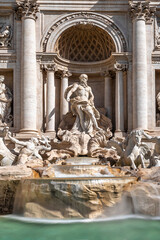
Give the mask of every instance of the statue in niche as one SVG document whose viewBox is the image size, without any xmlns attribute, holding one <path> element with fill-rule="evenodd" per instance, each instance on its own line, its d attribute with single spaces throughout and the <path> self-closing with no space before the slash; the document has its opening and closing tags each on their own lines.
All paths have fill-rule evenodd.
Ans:
<svg viewBox="0 0 160 240">
<path fill-rule="evenodd" d="M 155 21 L 155 47 L 156 49 L 160 49 L 160 19 L 155 19 L 156 23 Z"/>
<path fill-rule="evenodd" d="M 157 127 L 160 127 L 160 91 L 157 95 L 156 100 L 157 100 L 158 108 L 159 111 L 156 115 L 156 123 Z"/>
<path fill-rule="evenodd" d="M 12 124 L 13 116 L 12 118 L 11 111 L 12 94 L 9 88 L 4 84 L 4 79 L 5 79 L 3 75 L 0 75 L 0 126 L 4 126 L 6 124 L 9 126 L 13 125 Z"/>
<path fill-rule="evenodd" d="M 0 38 L 0 47 L 7 47 L 11 46 L 11 40 L 12 36 L 11 32 L 11 28 L 8 24 L 7 26 L 4 27 L 4 26 L 1 27 Z"/>
<path fill-rule="evenodd" d="M 65 92 L 64 96 L 67 101 L 70 102 L 71 107 L 71 111 L 66 114 L 63 118 L 60 124 L 58 129 L 57 136 L 60 141 L 55 144 L 54 149 L 51 154 L 53 156 L 59 154 L 60 158 L 65 151 L 66 153 L 71 155 L 69 156 L 90 155 L 91 157 L 93 148 L 95 153 L 97 147 L 98 149 L 101 144 L 98 138 L 96 144 L 90 144 L 90 139 L 95 137 L 98 134 L 103 135 L 106 140 L 112 136 L 112 131 L 111 133 L 112 125 L 111 120 L 105 116 L 102 112 L 97 110 L 94 105 L 94 97 L 91 88 L 87 84 L 88 76 L 85 74 L 80 74 L 80 83 L 75 83 L 68 87 Z M 63 152 L 61 151 L 63 148 Z"/>
<path fill-rule="evenodd" d="M 85 74 L 81 74 L 79 78 L 80 82 L 79 83 L 75 83 L 67 88 L 64 96 L 67 101 L 70 102 L 71 106 L 71 110 L 73 115 L 76 116 L 76 119 L 73 126 L 71 131 L 74 132 L 78 131 L 80 132 L 84 132 L 88 134 L 92 134 L 93 130 L 98 131 L 102 129 L 98 127 L 97 119 L 98 120 L 100 119 L 100 115 L 94 105 L 94 97 L 91 89 L 87 84 L 88 76 Z"/>
</svg>

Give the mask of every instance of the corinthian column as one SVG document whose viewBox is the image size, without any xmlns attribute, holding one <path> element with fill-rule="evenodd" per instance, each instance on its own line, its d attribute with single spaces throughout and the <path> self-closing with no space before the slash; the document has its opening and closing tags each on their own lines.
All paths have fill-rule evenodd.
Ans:
<svg viewBox="0 0 160 240">
<path fill-rule="evenodd" d="M 114 66 L 116 71 L 116 87 L 115 102 L 115 106 L 116 124 L 116 133 L 121 135 L 124 131 L 124 91 L 123 74 L 123 70 L 124 72 L 126 68 L 127 67 L 123 64 L 116 63 Z"/>
<path fill-rule="evenodd" d="M 61 80 L 61 97 L 60 102 L 61 100 L 60 105 L 60 117 L 61 121 L 63 117 L 69 110 L 69 106 L 68 103 L 64 97 L 64 93 L 68 86 L 68 79 L 72 74 L 67 71 L 63 71 L 62 73 Z"/>
<path fill-rule="evenodd" d="M 133 126 L 134 128 L 138 128 L 147 129 L 148 127 L 148 118 L 147 107 L 148 109 L 147 103 L 148 99 L 147 86 L 147 56 L 146 35 L 146 26 L 145 21 L 150 17 L 151 17 L 153 12 L 149 5 L 149 2 L 143 2 L 131 1 L 130 3 L 132 20 L 133 22 L 133 77 Z"/>
<path fill-rule="evenodd" d="M 48 65 L 44 65 L 44 68 L 47 72 L 47 90 L 46 107 L 46 132 L 54 132 L 55 130 L 55 71 L 57 71 L 57 66 L 54 64 L 46 64 Z"/>
<path fill-rule="evenodd" d="M 26 0 L 18 3 L 17 14 L 21 15 L 22 21 L 22 27 L 23 31 L 22 36 L 22 86 L 21 93 L 22 91 L 21 104 L 21 131 L 26 133 L 31 132 L 36 132 L 37 130 L 37 88 L 36 81 L 37 83 L 36 62 L 36 32 L 35 28 L 36 14 L 38 11 L 38 6 L 35 1 L 32 1 Z"/>
<path fill-rule="evenodd" d="M 113 95 L 112 88 L 112 79 L 111 72 L 109 71 L 105 71 L 103 74 L 105 79 L 104 90 L 104 106 L 107 111 L 107 118 L 108 116 L 111 120 L 112 118 L 112 93 Z"/>
</svg>

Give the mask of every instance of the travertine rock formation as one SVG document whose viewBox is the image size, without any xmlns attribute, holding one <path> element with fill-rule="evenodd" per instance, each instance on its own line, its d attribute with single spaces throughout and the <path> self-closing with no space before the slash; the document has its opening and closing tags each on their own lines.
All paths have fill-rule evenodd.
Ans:
<svg viewBox="0 0 160 240">
<path fill-rule="evenodd" d="M 73 180 L 62 181 L 46 180 L 40 180 L 34 181 L 26 180 L 19 188 L 19 194 L 21 191 L 21 197 L 16 198 L 17 204 L 16 213 L 22 213 L 26 216 L 31 217 L 38 217 L 46 218 L 44 217 L 55 218 L 68 218 L 73 217 L 80 218 L 92 218 L 101 217 L 107 207 L 113 206 L 121 199 L 123 191 L 125 191 L 134 183 L 135 179 L 131 178 L 122 179 L 118 179 L 112 180 L 112 185 L 110 180 L 104 179 L 98 180 Z M 30 189 L 30 194 L 27 194 L 26 189 Z M 36 208 L 34 211 L 34 206 Z"/>
</svg>

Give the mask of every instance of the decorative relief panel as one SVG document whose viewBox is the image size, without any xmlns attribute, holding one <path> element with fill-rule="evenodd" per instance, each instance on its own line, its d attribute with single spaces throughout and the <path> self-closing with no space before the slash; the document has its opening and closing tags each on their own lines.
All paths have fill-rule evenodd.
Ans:
<svg viewBox="0 0 160 240">
<path fill-rule="evenodd" d="M 3 24 L 0 24 L 0 47 L 11 47 L 12 32 L 11 27 L 11 26 Z"/>
<path fill-rule="evenodd" d="M 10 48 L 12 46 L 13 32 L 13 16 L 10 14 L 4 15 L 0 13 L 0 49 L 3 48 Z"/>
<path fill-rule="evenodd" d="M 155 21 L 155 48 L 156 50 L 160 50 L 160 18 L 156 18 Z"/>
</svg>

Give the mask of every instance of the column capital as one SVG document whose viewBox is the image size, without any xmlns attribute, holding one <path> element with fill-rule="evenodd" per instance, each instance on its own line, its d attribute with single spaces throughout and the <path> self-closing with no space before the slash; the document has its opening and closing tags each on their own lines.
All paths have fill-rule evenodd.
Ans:
<svg viewBox="0 0 160 240">
<path fill-rule="evenodd" d="M 150 2 L 142 1 L 129 1 L 130 9 L 131 18 L 134 20 L 135 19 L 140 20 L 138 19 L 145 20 L 147 22 L 151 22 L 153 21 L 153 17 L 156 11 L 156 7 L 150 6 Z"/>
<path fill-rule="evenodd" d="M 61 76 L 61 80 L 63 78 L 67 78 L 73 75 L 68 71 L 67 70 L 63 70 Z"/>
<path fill-rule="evenodd" d="M 106 78 L 114 78 L 115 74 L 116 73 L 112 70 L 106 70 L 102 73 L 102 77 L 103 76 Z"/>
<path fill-rule="evenodd" d="M 126 71 L 128 67 L 127 64 L 123 64 L 116 62 L 114 65 L 115 70 L 118 71 Z"/>
<path fill-rule="evenodd" d="M 39 13 L 39 8 L 38 10 L 39 5 L 37 4 L 37 0 L 23 0 L 25 1 L 21 1 L 16 4 L 18 5 L 17 8 L 15 10 L 16 15 L 16 19 L 19 20 L 23 17 L 26 18 L 30 18 L 36 20 L 37 18 L 36 14 L 37 14 L 38 11 Z"/>
<path fill-rule="evenodd" d="M 53 71 L 54 72 L 58 71 L 58 67 L 57 66 L 55 63 L 50 63 L 46 64 L 41 64 L 41 69 L 47 71 L 48 72 L 49 71 Z"/>
</svg>

